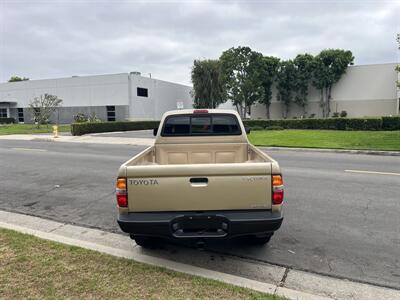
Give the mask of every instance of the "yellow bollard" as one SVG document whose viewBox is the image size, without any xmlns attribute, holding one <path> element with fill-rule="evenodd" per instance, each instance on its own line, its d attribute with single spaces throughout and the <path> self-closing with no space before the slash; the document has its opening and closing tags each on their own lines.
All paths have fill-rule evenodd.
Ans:
<svg viewBox="0 0 400 300">
<path fill-rule="evenodd" d="M 53 126 L 53 132 L 54 138 L 58 138 L 58 125 L 54 125 L 56 126 Z"/>
</svg>

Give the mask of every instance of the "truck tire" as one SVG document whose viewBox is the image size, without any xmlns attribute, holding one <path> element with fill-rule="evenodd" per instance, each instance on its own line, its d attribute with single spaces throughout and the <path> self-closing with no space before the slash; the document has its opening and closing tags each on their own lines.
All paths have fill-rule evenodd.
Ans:
<svg viewBox="0 0 400 300">
<path fill-rule="evenodd" d="M 131 238 L 135 240 L 136 244 L 144 248 L 155 248 L 160 244 L 160 240 L 156 238 L 152 237 L 142 236 L 131 236 Z"/>
<path fill-rule="evenodd" d="M 258 235 L 250 236 L 250 241 L 252 244 L 259 245 L 263 245 L 267 244 L 270 240 L 273 234 L 274 233 L 268 233 L 264 235 Z"/>
</svg>

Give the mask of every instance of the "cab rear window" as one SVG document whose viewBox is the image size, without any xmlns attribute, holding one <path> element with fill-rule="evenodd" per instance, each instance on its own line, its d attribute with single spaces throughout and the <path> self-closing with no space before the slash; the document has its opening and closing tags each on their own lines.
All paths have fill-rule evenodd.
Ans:
<svg viewBox="0 0 400 300">
<path fill-rule="evenodd" d="M 161 134 L 163 136 L 181 136 L 210 135 L 241 135 L 241 130 L 236 116 L 228 114 L 216 114 L 204 115 L 201 114 L 197 115 L 182 115 L 170 116 L 166 118 Z"/>
</svg>

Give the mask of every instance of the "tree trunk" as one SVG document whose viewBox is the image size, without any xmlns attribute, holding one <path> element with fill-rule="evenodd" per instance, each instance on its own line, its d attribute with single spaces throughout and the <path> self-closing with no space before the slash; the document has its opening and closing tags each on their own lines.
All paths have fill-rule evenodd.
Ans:
<svg viewBox="0 0 400 300">
<path fill-rule="evenodd" d="M 241 108 L 239 104 L 235 104 L 237 112 L 238 112 L 241 117 Z"/>
<path fill-rule="evenodd" d="M 267 119 L 270 119 L 270 104 L 266 104 L 266 111 Z"/>
<path fill-rule="evenodd" d="M 288 114 L 290 109 L 289 105 L 291 104 L 288 103 L 286 104 L 285 105 L 285 119 L 289 118 L 288 117 Z"/>
<path fill-rule="evenodd" d="M 320 91 L 320 104 L 322 111 L 322 117 L 325 118 L 325 110 L 324 95 L 324 89 L 323 87 Z"/>
<path fill-rule="evenodd" d="M 329 117 L 331 110 L 330 104 L 331 102 L 331 90 L 332 86 L 329 86 L 327 90 L 327 116 Z"/>
</svg>

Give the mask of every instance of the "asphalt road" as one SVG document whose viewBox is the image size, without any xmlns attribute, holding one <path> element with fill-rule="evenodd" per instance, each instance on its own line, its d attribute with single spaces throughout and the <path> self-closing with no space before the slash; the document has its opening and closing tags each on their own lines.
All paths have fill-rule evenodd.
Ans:
<svg viewBox="0 0 400 300">
<path fill-rule="evenodd" d="M 284 171 L 285 185 L 285 219 L 282 227 L 267 246 L 258 247 L 239 244 L 211 244 L 209 250 L 241 257 L 262 263 L 267 262 L 320 273 L 388 286 L 400 289 L 400 176 L 393 174 L 357 173 L 344 171 L 352 170 L 400 173 L 400 157 L 281 151 L 268 151 L 279 162 Z M 120 164 L 144 148 L 143 147 L 96 144 L 62 143 L 31 141 L 11 141 L 1 140 L 0 145 L 0 209 L 16 211 L 72 223 L 118 232 L 114 194 L 114 183 L 116 172 Z M 160 249 L 160 255 L 167 253 L 170 258 L 180 261 L 196 261 L 193 252 L 186 251 L 185 247 L 167 246 L 167 251 Z"/>
</svg>

